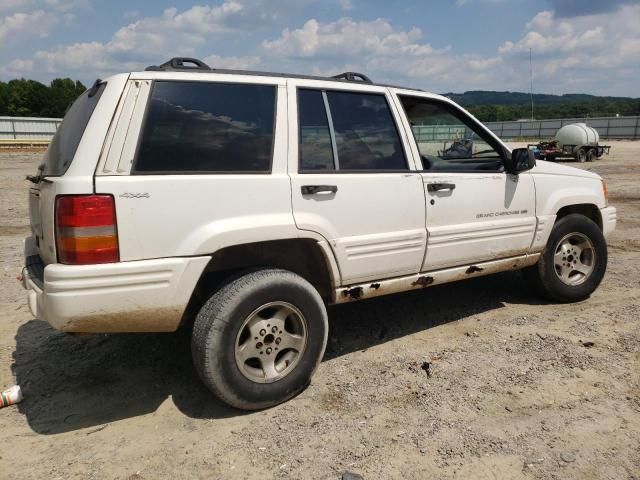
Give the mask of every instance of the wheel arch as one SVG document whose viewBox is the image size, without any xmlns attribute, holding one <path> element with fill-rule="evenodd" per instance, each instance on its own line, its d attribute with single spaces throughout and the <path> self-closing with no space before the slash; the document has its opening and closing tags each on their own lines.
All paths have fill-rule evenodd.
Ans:
<svg viewBox="0 0 640 480">
<path fill-rule="evenodd" d="M 561 218 L 571 214 L 580 214 L 594 221 L 601 231 L 603 230 L 603 222 L 600 210 L 595 204 L 587 203 L 579 203 L 581 204 L 565 205 L 557 211 L 555 220 L 556 224 Z"/>
<path fill-rule="evenodd" d="M 201 275 L 193 292 L 183 319 L 183 323 L 191 321 L 204 303 L 215 290 L 242 272 L 257 268 L 281 268 L 296 273 L 313 285 L 326 302 L 331 302 L 336 286 L 340 284 L 340 273 L 333 253 L 326 241 L 312 238 L 293 238 L 253 242 L 224 247 L 212 254 L 210 260 Z"/>
</svg>

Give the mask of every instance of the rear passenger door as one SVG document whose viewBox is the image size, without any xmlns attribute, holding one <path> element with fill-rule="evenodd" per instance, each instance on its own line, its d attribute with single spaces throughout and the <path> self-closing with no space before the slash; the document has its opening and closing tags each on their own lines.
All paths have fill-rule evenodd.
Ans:
<svg viewBox="0 0 640 480">
<path fill-rule="evenodd" d="M 416 273 L 422 264 L 426 244 L 425 199 L 422 178 L 416 171 L 407 152 L 407 138 L 402 136 L 397 124 L 397 113 L 385 88 L 341 83 L 332 84 L 299 79 L 288 80 L 289 136 L 290 146 L 288 168 L 292 186 L 293 212 L 297 228 L 317 232 L 329 241 L 337 258 L 343 284 Z"/>
</svg>

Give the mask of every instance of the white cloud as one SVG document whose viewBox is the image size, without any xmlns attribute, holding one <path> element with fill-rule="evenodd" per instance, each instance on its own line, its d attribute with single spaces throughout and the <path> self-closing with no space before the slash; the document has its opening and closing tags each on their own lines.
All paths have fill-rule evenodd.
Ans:
<svg viewBox="0 0 640 480">
<path fill-rule="evenodd" d="M 27 60 L 11 62 L 14 72 L 21 66 L 33 69 L 35 64 L 43 73 L 73 75 L 77 72 L 91 71 L 102 76 L 111 73 L 142 68 L 167 56 L 169 52 L 176 55 L 193 55 L 196 48 L 204 48 L 208 39 L 213 35 L 231 31 L 241 25 L 241 17 L 246 15 L 244 6 L 238 2 L 230 0 L 216 6 L 194 6 L 181 12 L 174 8 L 167 9 L 159 16 L 142 18 L 117 30 L 108 42 L 82 42 L 70 45 L 58 46 L 52 49 L 35 53 L 30 64 Z M 230 63 L 242 63 L 241 57 L 231 57 Z"/>
<path fill-rule="evenodd" d="M 0 19 L 0 42 L 7 43 L 16 40 L 21 37 L 32 36 L 46 37 L 52 27 L 60 21 L 59 17 L 50 14 L 42 10 L 38 10 L 31 13 L 16 13 Z"/>
<path fill-rule="evenodd" d="M 348 11 L 353 10 L 354 7 L 353 2 L 352 0 L 338 0 L 338 4 L 340 5 L 343 10 Z"/>
<path fill-rule="evenodd" d="M 131 20 L 139 17 L 140 16 L 140 12 L 138 10 L 134 9 L 135 10 L 128 10 L 123 13 L 123 18 L 126 20 Z"/>
<path fill-rule="evenodd" d="M 28 6 L 32 8 L 33 0 L 3 0 L 0 4 L 0 12 L 14 12 L 27 7 Z"/>
<path fill-rule="evenodd" d="M 640 69 L 640 31 L 637 26 L 640 15 L 640 4 L 623 6 L 616 10 L 570 18 L 557 16 L 553 11 L 544 11 L 539 13 L 526 25 L 527 31 L 519 40 L 505 42 L 498 49 L 498 53 L 508 62 L 513 64 L 531 49 L 534 57 L 534 70 L 540 72 L 538 84 L 541 88 L 566 91 L 570 88 L 580 88 L 590 91 L 604 93 L 623 90 L 634 96 L 638 96 L 637 73 Z"/>
<path fill-rule="evenodd" d="M 256 56 L 247 56 L 243 57 L 235 56 L 224 57 L 213 54 L 203 58 L 203 61 L 212 68 L 239 70 L 246 70 L 254 68 L 261 63 L 260 57 Z"/>
<path fill-rule="evenodd" d="M 361 71 L 378 81 L 405 84 L 409 86 L 424 86 L 425 81 L 444 85 L 451 80 L 459 82 L 461 71 L 473 72 L 476 79 L 501 63 L 500 58 L 486 58 L 474 55 L 457 55 L 447 46 L 436 48 L 424 41 L 422 31 L 415 27 L 408 30 L 395 29 L 387 20 L 358 21 L 348 18 L 343 18 L 334 22 L 322 23 L 314 19 L 307 21 L 301 28 L 293 30 L 285 29 L 277 39 L 262 42 L 263 63 L 287 63 L 291 68 L 308 73 L 325 75 L 345 70 Z M 467 75 L 468 81 L 473 79 Z"/>
<path fill-rule="evenodd" d="M 37 9 L 42 9 L 60 12 L 66 12 L 76 8 L 87 8 L 90 4 L 90 0 L 2 0 L 0 3 L 0 12 L 7 13 L 15 13 L 19 12 L 23 13 Z"/>
<path fill-rule="evenodd" d="M 211 54 L 203 59 L 214 68 L 257 69 L 326 75 L 348 70 L 361 71 L 377 81 L 424 88 L 433 91 L 459 91 L 467 89 L 512 90 L 527 91 L 529 84 L 529 47 L 533 50 L 535 91 L 561 93 L 578 90 L 606 94 L 624 93 L 638 96 L 637 73 L 640 69 L 640 31 L 637 27 L 640 5 L 626 5 L 616 10 L 571 18 L 557 16 L 552 10 L 539 12 L 524 27 L 524 32 L 505 42 L 490 54 L 460 53 L 447 44 L 434 45 L 420 28 L 399 28 L 386 19 L 360 20 L 345 17 L 331 22 L 323 22 L 313 18 L 296 27 L 284 29 L 280 35 L 266 39 L 247 51 L 225 57 L 223 48 L 212 49 L 209 45 L 232 44 L 237 36 L 256 32 L 258 27 L 283 16 L 297 4 L 295 0 L 283 0 L 275 6 L 265 0 L 228 0 L 213 6 L 195 6 L 181 11 L 171 7 L 157 16 L 141 18 L 117 30 L 108 41 L 61 45 L 9 63 L 4 71 L 68 76 L 97 75 L 103 77 L 111 73 L 134 70 L 163 61 L 171 55 L 193 56 Z M 0 39 L 20 29 L 18 19 L 0 24 Z M 69 4 L 72 0 L 49 0 Z M 47 29 L 39 29 L 29 34 L 39 34 Z M 318 0 L 299 0 L 306 3 Z M 23 22 L 24 29 L 32 28 Z M 30 0 L 4 0 L 17 2 Z"/>
<path fill-rule="evenodd" d="M 88 8 L 90 4 L 90 0 L 45 0 L 37 3 L 43 3 L 47 7 L 53 10 L 60 11 L 68 11 L 77 8 Z"/>
<path fill-rule="evenodd" d="M 6 73 L 13 75 L 24 75 L 24 74 L 32 71 L 33 67 L 33 60 L 28 59 L 26 60 L 19 59 L 15 59 L 10 62 L 5 69 Z"/>
<path fill-rule="evenodd" d="M 529 86 L 529 47 L 533 51 L 535 88 L 539 91 L 562 93 L 579 90 L 605 94 L 621 92 L 638 97 L 637 74 L 640 69 L 640 29 L 636 26 L 640 14 L 640 5 L 626 5 L 617 10 L 572 18 L 558 17 L 551 11 L 541 11 L 529 21 L 522 36 L 499 46 L 494 55 L 461 54 L 446 46 L 435 46 L 425 40 L 420 29 L 401 30 L 393 27 L 387 20 L 357 21 L 347 18 L 326 24 L 311 18 L 298 29 L 285 29 L 277 39 L 262 41 L 263 63 L 285 64 L 296 71 L 325 74 L 339 71 L 347 67 L 367 74 L 376 80 L 423 87 L 433 91 L 457 91 L 467 89 L 514 90 L 527 91 Z"/>
<path fill-rule="evenodd" d="M 77 7 L 88 6 L 88 0 L 0 0 L 0 13 L 5 16 L 0 16 L 0 44 L 12 43 L 25 38 L 43 38 L 48 36 L 53 28 L 61 24 L 67 24 L 74 20 L 74 14 L 70 11 Z M 17 62 L 13 64 L 27 65 L 28 64 Z"/>
<path fill-rule="evenodd" d="M 139 55 L 155 55 L 175 49 L 177 45 L 186 52 L 192 52 L 194 46 L 203 44 L 207 35 L 230 29 L 224 22 L 243 10 L 243 5 L 230 0 L 217 7 L 201 6 L 195 6 L 180 13 L 176 8 L 166 9 L 161 16 L 144 18 L 119 29 L 108 43 L 104 45 L 106 53 L 134 52 Z"/>
<path fill-rule="evenodd" d="M 327 57 L 344 58 L 353 57 L 357 55 L 373 55 L 388 56 L 407 55 L 411 56 L 430 55 L 436 51 L 428 44 L 419 43 L 422 33 L 417 27 L 407 31 L 401 31 L 395 30 L 388 21 L 381 19 L 370 21 L 355 21 L 349 18 L 343 18 L 334 22 L 323 24 L 314 19 L 307 21 L 301 28 L 294 30 L 285 29 L 278 39 L 271 41 L 263 40 L 262 47 L 267 51 L 276 55 L 296 57 Z"/>
</svg>

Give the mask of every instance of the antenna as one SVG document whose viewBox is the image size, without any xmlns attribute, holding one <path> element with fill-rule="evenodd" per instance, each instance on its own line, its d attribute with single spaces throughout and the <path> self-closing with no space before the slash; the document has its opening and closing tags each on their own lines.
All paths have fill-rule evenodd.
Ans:
<svg viewBox="0 0 640 480">
<path fill-rule="evenodd" d="M 531 112 L 531 119 L 533 122 L 534 118 L 534 114 L 533 93 L 533 84 L 532 63 L 532 50 L 533 49 L 529 48 L 529 53 L 530 53 L 529 57 L 530 63 L 530 90 Z"/>
</svg>

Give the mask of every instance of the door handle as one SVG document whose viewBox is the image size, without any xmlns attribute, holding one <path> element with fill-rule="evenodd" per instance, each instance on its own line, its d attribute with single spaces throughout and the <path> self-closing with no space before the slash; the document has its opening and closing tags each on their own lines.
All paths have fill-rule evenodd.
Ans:
<svg viewBox="0 0 640 480">
<path fill-rule="evenodd" d="M 303 195 L 310 195 L 325 192 L 336 193 L 338 189 L 336 185 L 301 185 L 301 191 Z"/>
<path fill-rule="evenodd" d="M 455 189 L 456 185 L 451 183 L 428 183 L 427 186 L 427 190 L 430 192 L 449 190 L 451 191 Z"/>
</svg>

